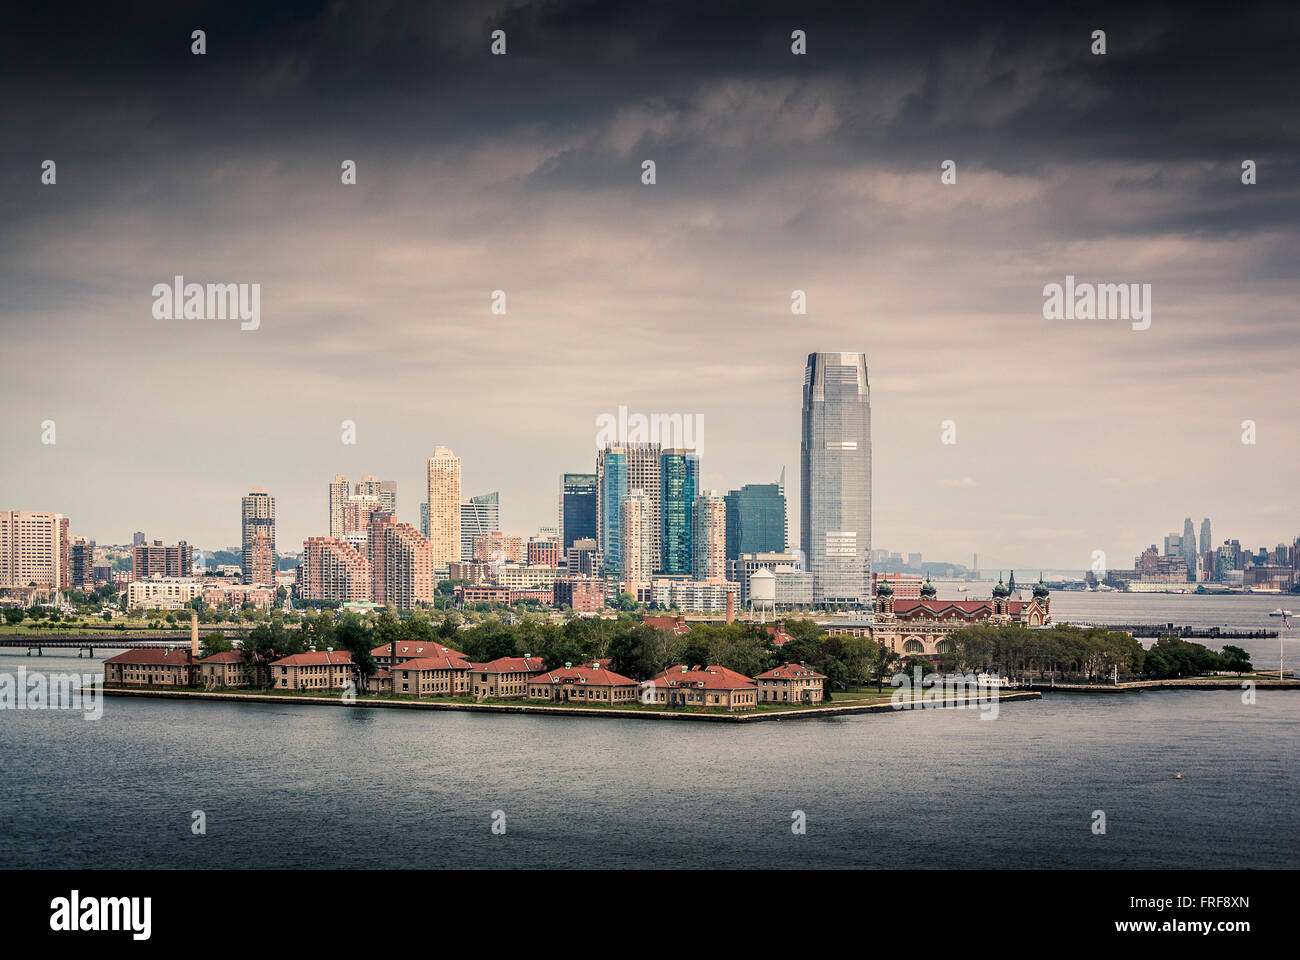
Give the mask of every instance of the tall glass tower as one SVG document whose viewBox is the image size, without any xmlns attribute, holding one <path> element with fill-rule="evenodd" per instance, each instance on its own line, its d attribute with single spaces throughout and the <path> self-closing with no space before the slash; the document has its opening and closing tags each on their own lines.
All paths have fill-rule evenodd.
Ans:
<svg viewBox="0 0 1300 960">
<path fill-rule="evenodd" d="M 808 355 L 803 390 L 801 453 L 801 541 L 812 576 L 814 604 L 871 605 L 871 470 L 870 401 L 865 353 L 815 353 Z"/>
<path fill-rule="evenodd" d="M 726 560 L 736 560 L 744 553 L 775 552 L 780 553 L 786 551 L 786 500 L 780 483 L 747 484 L 726 494 Z"/>
<path fill-rule="evenodd" d="M 592 474 L 564 473 L 562 480 L 561 513 L 562 555 L 566 555 L 576 539 L 597 539 L 597 476 Z"/>
<path fill-rule="evenodd" d="M 619 572 L 622 558 L 622 543 L 620 532 L 622 504 L 629 491 L 628 482 L 628 456 L 626 447 L 610 445 L 598 451 L 597 460 L 597 537 L 601 572 L 615 575 Z"/>
<path fill-rule="evenodd" d="M 474 496 L 460 504 L 461 543 L 460 548 L 460 560 L 465 561 L 472 561 L 474 557 L 474 539 L 500 530 L 500 514 L 499 491 L 486 494 Z"/>
<path fill-rule="evenodd" d="M 660 467 L 661 489 L 660 504 L 661 572 L 667 575 L 689 575 L 692 571 L 692 508 L 699 489 L 699 457 L 695 452 L 683 449 L 662 450 Z"/>
</svg>

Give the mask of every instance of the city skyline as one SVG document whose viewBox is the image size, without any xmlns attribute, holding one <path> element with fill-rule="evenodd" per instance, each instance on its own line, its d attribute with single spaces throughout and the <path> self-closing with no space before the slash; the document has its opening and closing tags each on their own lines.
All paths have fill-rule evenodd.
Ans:
<svg viewBox="0 0 1300 960">
<path fill-rule="evenodd" d="M 1254 544 L 1297 525 L 1291 490 L 1297 466 L 1293 241 L 1300 196 L 1293 131 L 1268 119 L 1289 109 L 1297 66 L 1262 12 L 1253 39 L 1116 5 L 1104 10 L 1113 52 L 1090 54 L 1091 21 L 1056 22 L 995 10 L 973 31 L 960 13 L 934 22 L 924 11 L 882 10 L 865 33 L 836 11 L 807 12 L 808 55 L 791 56 L 789 17 L 765 10 L 744 19 L 666 10 L 657 38 L 610 40 L 609 27 L 503 12 L 511 54 L 487 55 L 482 10 L 363 10 L 266 26 L 254 39 L 212 12 L 212 53 L 195 58 L 173 20 L 136 13 L 103 24 L 67 24 L 51 49 L 10 44 L 10 79 L 72 72 L 106 43 L 152 55 L 114 58 L 93 91 L 46 84 L 42 99 L 64 122 L 50 127 L 41 111 L 13 110 L 3 164 L 7 227 L 0 255 L 7 347 L 23 359 L 5 377 L 1 503 L 66 513 L 79 534 L 126 542 L 132 531 L 209 546 L 240 542 L 228 504 L 254 484 L 275 492 L 283 545 L 317 534 L 322 477 L 375 475 L 398 480 L 398 517 L 417 524 L 422 458 L 444 443 L 465 461 L 464 490 L 500 490 L 503 526 L 519 530 L 553 524 L 557 477 L 589 469 L 595 420 L 619 409 L 700 414 L 708 426 L 701 486 L 730 490 L 787 470 L 789 502 L 799 502 L 799 360 L 813 349 L 866 349 L 875 387 L 875 540 L 954 559 L 980 551 L 986 564 L 1085 568 L 1094 549 L 1127 557 L 1150 541 L 1148 514 L 1170 500 Z M 1044 319 L 1043 288 L 1066 278 L 1151 284 L 1151 328 L 1135 332 L 1127 322 Z M 149 291 L 175 278 L 261 284 L 261 324 L 153 317 Z M 104 416 L 106 396 L 141 381 L 167 399 Z M 1219 57 L 1244 66 L 1210 78 L 1197 54 L 1212 44 Z M 45 158 L 58 162 L 57 183 L 39 182 Z M 343 160 L 356 161 L 356 184 L 339 182 Z M 655 185 L 640 181 L 645 160 L 658 164 Z M 1245 160 L 1258 165 L 1256 183 L 1241 182 Z M 213 147 L 212 129 L 239 133 Z"/>
</svg>

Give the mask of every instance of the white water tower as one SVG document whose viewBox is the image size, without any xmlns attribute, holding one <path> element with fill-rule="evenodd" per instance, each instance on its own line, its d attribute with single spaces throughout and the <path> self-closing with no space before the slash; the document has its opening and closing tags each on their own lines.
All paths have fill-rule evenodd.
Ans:
<svg viewBox="0 0 1300 960">
<path fill-rule="evenodd" d="M 775 618 L 775 603 L 776 579 L 772 570 L 766 567 L 760 567 L 750 576 L 749 587 L 749 600 L 751 614 L 758 618 L 759 622 L 765 623 L 769 617 Z"/>
</svg>

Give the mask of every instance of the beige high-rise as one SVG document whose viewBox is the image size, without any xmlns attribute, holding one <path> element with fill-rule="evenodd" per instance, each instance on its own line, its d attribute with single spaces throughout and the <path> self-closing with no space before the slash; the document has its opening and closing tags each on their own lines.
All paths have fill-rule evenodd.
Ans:
<svg viewBox="0 0 1300 960">
<path fill-rule="evenodd" d="M 0 587 L 35 587 L 63 590 L 71 587 L 71 555 L 68 518 L 60 514 L 37 511 L 0 511 Z"/>
<path fill-rule="evenodd" d="M 241 507 L 242 535 L 242 564 L 244 584 L 274 586 L 276 582 L 276 556 L 274 499 L 261 487 L 254 487 L 242 500 Z"/>
<path fill-rule="evenodd" d="M 622 545 L 621 575 L 629 591 L 648 583 L 653 572 L 653 552 L 655 527 L 652 522 L 650 497 L 642 489 L 632 489 L 622 503 L 620 520 Z"/>
<path fill-rule="evenodd" d="M 726 566 L 725 557 L 725 499 L 717 490 L 705 490 L 694 500 L 692 523 L 692 572 L 694 581 L 725 581 Z"/>
<path fill-rule="evenodd" d="M 341 538 L 345 535 L 344 518 L 344 507 L 349 495 L 349 488 L 346 476 L 337 474 L 329 486 L 329 537 Z"/>
<path fill-rule="evenodd" d="M 433 562 L 435 569 L 446 569 L 450 563 L 461 559 L 461 546 L 460 513 L 461 508 L 460 483 L 461 460 L 448 448 L 438 445 L 433 456 L 427 459 L 427 496 L 429 519 L 429 540 L 433 549 Z"/>
</svg>

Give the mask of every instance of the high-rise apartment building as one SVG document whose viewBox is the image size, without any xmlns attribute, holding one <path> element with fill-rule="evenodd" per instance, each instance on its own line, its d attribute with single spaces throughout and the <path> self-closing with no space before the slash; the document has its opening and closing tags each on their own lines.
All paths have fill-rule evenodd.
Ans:
<svg viewBox="0 0 1300 960">
<path fill-rule="evenodd" d="M 372 476 L 365 477 L 350 488 L 346 476 L 336 475 L 329 488 L 330 536 L 340 538 L 365 530 L 372 510 L 379 507 L 396 517 L 396 481 L 382 481 Z"/>
<path fill-rule="evenodd" d="M 302 597 L 306 601 L 351 602 L 369 601 L 372 596 L 372 570 L 368 559 L 343 539 L 331 537 L 311 537 L 304 542 L 302 561 L 301 585 Z"/>
<path fill-rule="evenodd" d="M 155 540 L 152 544 L 135 545 L 132 549 L 132 580 L 143 580 L 158 576 L 177 578 L 191 577 L 193 571 L 193 548 L 184 541 L 180 541 L 174 546 L 166 546 L 160 541 Z"/>
<path fill-rule="evenodd" d="M 479 537 L 500 531 L 500 513 L 499 492 L 490 492 L 462 501 L 460 509 L 460 560 L 467 561 L 474 559 L 474 542 Z"/>
<path fill-rule="evenodd" d="M 801 452 L 801 542 L 812 575 L 814 604 L 870 605 L 871 601 L 871 461 L 870 400 L 865 353 L 811 353 L 807 360 L 803 390 Z"/>
<path fill-rule="evenodd" d="M 372 515 L 376 513 L 388 513 L 379 497 L 374 495 L 351 495 L 343 502 L 343 523 L 342 536 L 345 538 L 353 534 L 364 533 L 369 529 Z"/>
<path fill-rule="evenodd" d="M 787 508 L 782 482 L 765 484 L 747 484 L 726 494 L 726 556 L 729 561 L 737 559 L 743 554 L 756 553 L 782 553 L 786 550 Z"/>
<path fill-rule="evenodd" d="M 408 523 L 391 523 L 384 526 L 385 548 L 385 600 L 399 609 L 414 609 L 418 604 L 432 602 L 437 584 L 432 543 Z"/>
<path fill-rule="evenodd" d="M 638 488 L 632 488 L 621 500 L 620 534 L 621 556 L 619 567 L 620 577 L 630 591 L 635 593 L 636 588 L 650 582 L 653 572 L 653 558 L 657 527 L 653 518 L 650 498 L 646 492 Z"/>
<path fill-rule="evenodd" d="M 72 540 L 71 551 L 71 586 L 76 589 L 85 591 L 93 589 L 95 584 L 93 557 L 95 547 L 84 538 L 79 537 Z"/>
<path fill-rule="evenodd" d="M 329 537 L 341 538 L 345 535 L 344 520 L 344 505 L 349 495 L 348 482 L 345 476 L 337 474 L 329 486 Z"/>
<path fill-rule="evenodd" d="M 726 501 L 722 494 L 714 490 L 705 490 L 697 497 L 693 507 L 692 560 L 690 573 L 695 581 L 726 581 Z"/>
<path fill-rule="evenodd" d="M 651 572 L 660 568 L 660 555 L 661 446 L 655 443 L 638 442 L 621 445 L 607 445 L 597 452 L 597 537 L 603 570 L 618 575 L 623 552 L 620 528 L 623 500 L 634 489 L 640 489 L 648 499 L 652 531 Z"/>
<path fill-rule="evenodd" d="M 437 446 L 433 456 L 427 459 L 427 498 L 429 513 L 428 538 L 432 546 L 435 569 L 442 570 L 461 557 L 461 460 L 448 447 Z"/>
<path fill-rule="evenodd" d="M 1209 518 L 1204 518 L 1201 524 L 1200 531 L 1199 552 L 1203 555 L 1214 550 L 1212 536 L 1211 522 Z"/>
<path fill-rule="evenodd" d="M 694 451 L 683 449 L 662 450 L 660 461 L 660 564 L 657 572 L 680 576 L 689 575 L 692 567 L 692 510 L 699 491 L 700 459 Z"/>
<path fill-rule="evenodd" d="M 382 507 L 388 512 L 395 517 L 397 516 L 397 486 L 396 481 L 390 480 L 380 481 L 378 494 Z"/>
<path fill-rule="evenodd" d="M 627 476 L 627 452 L 624 447 L 610 445 L 598 451 L 596 465 L 598 510 L 597 533 L 598 563 L 601 573 L 618 574 L 622 561 L 622 542 L 621 531 L 622 503 L 628 493 Z"/>
<path fill-rule="evenodd" d="M 560 518 L 560 532 L 562 539 L 562 548 L 566 555 L 577 539 L 597 539 L 597 474 L 565 473 L 562 478 Z"/>
<path fill-rule="evenodd" d="M 242 498 L 241 520 L 242 536 L 242 571 L 244 584 L 274 586 L 276 582 L 276 560 L 274 499 L 261 487 L 253 487 L 249 494 Z"/>
<path fill-rule="evenodd" d="M 388 553 L 386 535 L 387 527 L 397 523 L 395 516 L 385 510 L 377 510 L 371 513 L 365 546 L 367 559 L 370 563 L 372 580 L 371 599 L 378 604 L 388 603 L 387 590 L 387 561 Z"/>
<path fill-rule="evenodd" d="M 72 587 L 72 564 L 68 518 L 61 514 L 39 511 L 0 511 L 0 587 L 33 587 L 63 590 Z"/>
</svg>

